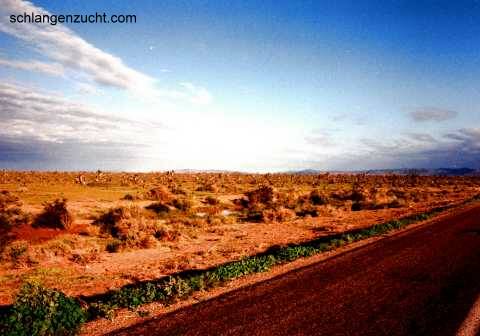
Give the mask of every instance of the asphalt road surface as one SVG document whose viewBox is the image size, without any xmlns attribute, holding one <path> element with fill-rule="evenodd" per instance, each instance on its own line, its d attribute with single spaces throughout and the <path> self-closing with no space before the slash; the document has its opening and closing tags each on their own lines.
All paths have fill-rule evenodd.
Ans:
<svg viewBox="0 0 480 336">
<path fill-rule="evenodd" d="M 116 332 L 111 335 L 376 335 L 456 335 L 463 327 L 471 334 L 480 315 L 472 314 L 472 307 L 479 306 L 477 300 L 480 294 L 480 206 L 460 211 L 430 225 L 426 225 L 380 240 L 318 263 L 286 273 L 270 280 L 230 292 L 216 298 L 196 304 L 131 327 Z"/>
</svg>

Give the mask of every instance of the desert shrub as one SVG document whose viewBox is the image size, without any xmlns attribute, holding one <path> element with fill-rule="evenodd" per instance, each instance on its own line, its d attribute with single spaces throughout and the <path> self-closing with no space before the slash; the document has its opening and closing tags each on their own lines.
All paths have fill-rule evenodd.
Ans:
<svg viewBox="0 0 480 336">
<path fill-rule="evenodd" d="M 351 193 L 349 197 L 349 199 L 353 201 L 354 203 L 359 202 L 365 201 L 367 198 L 368 197 L 366 191 L 359 188 L 354 188 Z"/>
<path fill-rule="evenodd" d="M 146 209 L 151 210 L 158 214 L 161 213 L 166 213 L 170 212 L 170 207 L 167 205 L 161 202 L 155 202 L 145 207 Z"/>
<path fill-rule="evenodd" d="M 168 203 L 173 199 L 173 195 L 172 194 L 167 187 L 163 186 L 153 188 L 146 194 L 146 198 L 153 200 L 159 201 L 163 202 Z"/>
<path fill-rule="evenodd" d="M 125 195 L 120 199 L 124 200 L 133 201 L 137 198 L 136 197 L 130 194 L 127 194 Z"/>
<path fill-rule="evenodd" d="M 220 201 L 216 198 L 211 196 L 207 196 L 204 201 L 205 204 L 211 205 L 216 206 L 214 205 L 219 205 L 220 203 Z"/>
<path fill-rule="evenodd" d="M 69 255 L 72 251 L 74 244 L 70 241 L 63 239 L 53 239 L 48 241 L 44 244 L 42 244 L 41 250 L 46 254 L 52 254 L 56 256 L 64 256 Z"/>
<path fill-rule="evenodd" d="M 95 249 L 91 249 L 91 250 L 84 253 L 73 253 L 69 259 L 73 262 L 83 265 L 86 265 L 90 263 L 95 262 L 100 260 L 100 256 L 99 252 L 100 252 L 96 247 Z"/>
<path fill-rule="evenodd" d="M 267 209 L 262 211 L 261 213 L 262 221 L 269 223 L 270 222 L 283 222 L 293 220 L 296 216 L 295 212 L 289 209 L 284 208 L 280 208 L 278 209 Z"/>
<path fill-rule="evenodd" d="M 2 253 L 4 249 L 15 237 L 11 234 L 11 230 L 16 226 L 30 222 L 30 216 L 22 211 L 20 199 L 9 192 L 5 190 L 0 192 L 0 253 Z"/>
<path fill-rule="evenodd" d="M 121 223 L 127 221 L 131 221 L 140 220 L 140 209 L 134 205 L 130 207 L 121 207 L 113 208 L 109 210 L 94 221 L 94 225 L 99 225 L 101 229 L 101 232 L 106 233 L 118 238 L 122 235 Z"/>
<path fill-rule="evenodd" d="M 155 237 L 151 235 L 147 235 L 145 236 L 140 238 L 137 244 L 138 247 L 145 248 L 147 249 L 154 248 L 156 247 L 158 243 L 157 239 L 155 239 Z"/>
<path fill-rule="evenodd" d="M 272 204 L 275 200 L 275 192 L 272 186 L 263 186 L 259 188 L 251 191 L 246 192 L 245 195 L 248 199 L 248 205 L 251 206 L 258 204 L 262 204 L 267 205 Z"/>
<path fill-rule="evenodd" d="M 9 192 L 5 190 L 0 191 L 0 230 L 8 230 L 14 226 L 28 222 L 29 218 L 27 214 L 22 211 L 20 199 Z"/>
<path fill-rule="evenodd" d="M 298 199 L 295 195 L 294 193 L 293 193 L 282 192 L 277 194 L 277 197 L 276 204 L 290 209 L 294 209 L 296 207 L 299 200 Z"/>
<path fill-rule="evenodd" d="M 14 261 L 16 261 L 23 255 L 27 252 L 28 248 L 28 246 L 26 242 L 22 241 L 17 241 L 15 242 L 9 246 L 8 253 L 9 257 Z"/>
<path fill-rule="evenodd" d="M 159 240 L 162 241 L 171 241 L 169 242 L 177 241 L 180 236 L 180 232 L 175 230 L 160 228 L 154 233 L 154 237 Z"/>
<path fill-rule="evenodd" d="M 364 208 L 362 208 L 362 204 L 359 202 L 354 202 L 353 204 L 352 202 L 351 210 L 354 211 L 360 211 Z"/>
<path fill-rule="evenodd" d="M 0 325 L 0 334 L 7 335 L 29 336 L 72 335 L 76 334 L 80 326 L 86 319 L 86 315 L 77 301 L 64 295 L 63 293 L 50 289 L 45 288 L 35 282 L 29 282 L 22 286 L 8 315 Z"/>
<path fill-rule="evenodd" d="M 179 195 L 187 195 L 189 191 L 184 188 L 180 186 L 176 186 L 176 185 L 171 189 L 174 194 Z"/>
<path fill-rule="evenodd" d="M 158 227 L 156 222 L 145 210 L 135 206 L 128 207 L 120 207 L 111 209 L 102 215 L 97 220 L 93 221 L 95 225 L 99 225 L 103 233 L 106 233 L 121 241 L 122 247 L 143 247 L 150 246 L 150 243 L 146 243 L 149 236 L 153 236 Z"/>
<path fill-rule="evenodd" d="M 201 185 L 195 190 L 199 191 L 216 193 L 219 192 L 219 188 L 217 184 L 213 183 L 206 183 Z"/>
<path fill-rule="evenodd" d="M 328 204 L 328 197 L 319 191 L 318 190 L 314 190 L 310 193 L 309 198 L 309 199 L 312 205 L 323 205 Z"/>
<path fill-rule="evenodd" d="M 105 248 L 106 250 L 107 251 L 111 253 L 115 253 L 120 251 L 122 247 L 122 241 L 121 241 L 118 239 L 112 239 L 108 241 Z"/>
<path fill-rule="evenodd" d="M 44 203 L 44 209 L 42 213 L 38 215 L 34 222 L 34 226 L 41 227 L 46 227 L 62 229 L 68 229 L 72 225 L 74 220 L 72 214 L 68 211 L 67 206 L 67 199 L 58 199 L 50 203 Z"/>
<path fill-rule="evenodd" d="M 193 207 L 193 202 L 191 199 L 187 198 L 177 198 L 172 201 L 172 205 L 177 209 L 181 211 L 187 212 L 191 210 Z"/>
<path fill-rule="evenodd" d="M 11 262 L 14 267 L 31 266 L 37 263 L 32 257 L 29 250 L 29 246 L 27 242 L 22 240 L 12 241 L 9 245 L 8 244 L 0 257 L 0 260 L 4 261 Z"/>
<path fill-rule="evenodd" d="M 320 207 L 319 206 L 315 206 L 309 203 L 301 203 L 295 208 L 295 212 L 297 216 L 302 217 L 310 216 L 311 217 L 317 217 L 321 215 Z"/>
</svg>

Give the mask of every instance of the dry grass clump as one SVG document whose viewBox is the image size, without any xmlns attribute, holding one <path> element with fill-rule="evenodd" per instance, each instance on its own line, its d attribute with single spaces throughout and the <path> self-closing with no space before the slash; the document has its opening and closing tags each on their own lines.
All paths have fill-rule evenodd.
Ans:
<svg viewBox="0 0 480 336">
<path fill-rule="evenodd" d="M 0 191 L 0 232 L 3 230 L 9 230 L 11 227 L 28 222 L 29 216 L 22 211 L 21 207 L 21 203 L 20 199 L 9 192 L 5 190 Z"/>
<path fill-rule="evenodd" d="M 29 250 L 29 245 L 27 241 L 18 240 L 9 244 L 5 249 L 0 256 L 0 260 L 7 262 L 11 262 L 14 268 L 18 268 L 31 266 L 37 263 L 32 257 Z"/>
<path fill-rule="evenodd" d="M 187 198 L 176 198 L 172 200 L 171 205 L 177 209 L 184 212 L 188 212 L 192 210 L 194 205 L 193 201 L 191 199 Z"/>
<path fill-rule="evenodd" d="M 101 259 L 100 254 L 100 250 L 98 249 L 91 249 L 91 250 L 81 253 L 74 253 L 70 256 L 69 260 L 75 263 L 82 265 L 86 265 L 91 263 L 100 261 Z"/>
<path fill-rule="evenodd" d="M 265 205 L 270 205 L 274 202 L 276 197 L 274 188 L 270 186 L 261 186 L 260 188 L 246 192 L 245 195 L 247 198 L 247 205 L 250 207 L 260 204 Z"/>
<path fill-rule="evenodd" d="M 170 191 L 166 186 L 160 186 L 158 187 L 152 188 L 152 189 L 148 191 L 145 198 L 152 200 L 159 201 L 167 203 L 171 202 L 174 198 L 173 194 Z"/>
<path fill-rule="evenodd" d="M 216 198 L 211 196 L 207 196 L 203 202 L 202 200 L 202 203 L 214 206 L 220 204 L 220 200 L 219 200 Z"/>
<path fill-rule="evenodd" d="M 136 206 L 122 207 L 114 208 L 99 217 L 93 224 L 100 225 L 101 232 L 105 233 L 118 240 L 117 245 L 118 249 L 107 246 L 107 250 L 117 250 L 121 248 L 151 248 L 156 246 L 156 242 L 154 236 L 158 228 L 158 222 L 146 211 Z M 110 243 L 115 246 L 115 241 Z"/>
<path fill-rule="evenodd" d="M 145 207 L 145 208 L 154 212 L 158 214 L 162 214 L 170 212 L 171 210 L 170 206 L 162 202 L 155 202 Z"/>
<path fill-rule="evenodd" d="M 180 232 L 176 230 L 173 230 L 164 228 L 160 228 L 155 232 L 154 237 L 160 241 L 164 241 L 173 242 L 178 240 L 180 236 Z"/>
<path fill-rule="evenodd" d="M 45 227 L 61 229 L 65 230 L 71 227 L 74 221 L 74 217 L 69 211 L 67 207 L 67 199 L 58 199 L 50 203 L 44 203 L 44 209 L 42 213 L 38 215 L 33 224 L 34 227 Z"/>
<path fill-rule="evenodd" d="M 126 194 L 120 199 L 122 200 L 133 201 L 139 199 L 139 198 L 140 197 L 136 196 L 130 194 Z"/>
<path fill-rule="evenodd" d="M 196 190 L 202 192 L 208 192 L 217 193 L 221 190 L 220 189 L 216 183 L 212 182 L 208 182 L 199 186 Z"/>
<path fill-rule="evenodd" d="M 267 223 L 276 222 L 284 222 L 293 220 L 296 216 L 296 214 L 293 210 L 285 208 L 281 208 L 277 209 L 268 209 L 264 210 L 261 212 L 262 220 L 263 221 Z"/>
<path fill-rule="evenodd" d="M 326 194 L 319 191 L 320 190 L 314 189 L 309 195 L 309 200 L 312 205 L 325 205 L 329 203 L 329 198 Z"/>
<path fill-rule="evenodd" d="M 296 205 L 298 201 L 293 194 L 279 193 L 271 186 L 260 186 L 262 187 L 246 192 L 244 198 L 233 201 L 236 205 L 242 207 L 245 214 L 245 219 L 251 221 L 259 221 L 268 223 L 273 222 L 283 222 L 293 220 L 296 216 L 295 211 L 292 210 Z"/>
<path fill-rule="evenodd" d="M 404 207 L 408 206 L 408 196 L 403 192 L 396 190 L 388 190 L 376 188 L 373 188 L 369 190 L 362 190 L 362 192 L 357 192 L 360 196 L 352 199 L 353 202 L 351 207 L 352 211 L 369 210 L 374 210 L 392 208 L 397 208 Z"/>
</svg>

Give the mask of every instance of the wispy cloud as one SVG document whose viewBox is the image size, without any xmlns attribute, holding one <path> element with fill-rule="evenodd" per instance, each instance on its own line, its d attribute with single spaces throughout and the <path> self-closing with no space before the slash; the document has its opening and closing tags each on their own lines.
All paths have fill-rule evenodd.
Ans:
<svg viewBox="0 0 480 336">
<path fill-rule="evenodd" d="M 82 72 L 98 84 L 131 90 L 153 90 L 154 80 L 148 76 L 132 69 L 123 63 L 121 59 L 102 51 L 87 42 L 63 25 L 52 26 L 48 24 L 12 24 L 7 20 L 10 14 L 36 13 L 41 14 L 51 14 L 41 8 L 34 5 L 30 2 L 17 0 L 3 0 L 1 8 L 0 30 L 28 43 L 41 53 L 66 67 Z"/>
<path fill-rule="evenodd" d="M 445 109 L 433 107 L 425 107 L 416 110 L 409 113 L 411 119 L 417 122 L 426 122 L 430 121 L 439 122 L 444 121 L 455 118 L 459 113 L 456 111 Z"/>
<path fill-rule="evenodd" d="M 21 61 L 8 59 L 0 59 L 0 66 L 3 66 L 22 70 L 33 71 L 43 73 L 48 75 L 61 77 L 64 76 L 64 70 L 63 66 L 57 63 L 46 63 L 34 60 L 25 61 Z"/>
<path fill-rule="evenodd" d="M 348 152 L 339 154 L 333 153 L 326 155 L 318 155 L 318 153 L 311 153 L 304 168 L 339 170 L 352 170 L 398 168 L 428 168 L 451 167 L 463 167 L 480 168 L 480 128 L 464 128 L 436 137 L 426 133 L 411 133 L 404 137 L 399 137 L 382 141 L 372 138 L 359 138 L 357 146 L 350 147 Z"/>
<path fill-rule="evenodd" d="M 408 138 L 413 140 L 421 142 L 432 143 L 436 141 L 434 137 L 433 137 L 429 134 L 425 133 L 407 132 L 406 134 Z"/>
<path fill-rule="evenodd" d="M 87 42 L 66 26 L 58 24 L 54 26 L 47 23 L 25 24 L 13 24 L 8 21 L 9 15 L 26 13 L 49 14 L 49 12 L 27 1 L 15 0 L 3 0 L 0 9 L 0 31 L 11 35 L 25 42 L 39 53 L 68 70 L 79 73 L 88 80 L 99 85 L 126 90 L 136 95 L 155 99 L 164 98 L 186 99 L 191 102 L 203 104 L 211 101 L 211 94 L 204 88 L 198 87 L 190 83 L 181 83 L 180 88 L 168 89 L 159 89 L 155 79 L 148 75 L 134 69 L 125 64 L 120 58 L 103 51 Z M 32 65 L 8 62 L 3 65 L 26 70 L 36 70 L 43 69 L 52 73 L 52 67 L 48 68 L 36 61 L 31 61 Z"/>
<path fill-rule="evenodd" d="M 26 88 L 11 84 L 2 83 L 0 87 L 0 135 L 12 138 L 34 138 L 46 141 L 58 143 L 73 140 L 87 143 L 93 141 L 113 142 L 119 139 L 133 143 L 137 143 L 142 140 L 137 135 L 145 133 L 145 129 L 151 129 L 162 125 L 145 124 L 128 119 L 121 118 L 98 112 L 93 108 L 85 105 L 72 102 L 54 94 L 40 91 L 30 88 Z"/>
</svg>

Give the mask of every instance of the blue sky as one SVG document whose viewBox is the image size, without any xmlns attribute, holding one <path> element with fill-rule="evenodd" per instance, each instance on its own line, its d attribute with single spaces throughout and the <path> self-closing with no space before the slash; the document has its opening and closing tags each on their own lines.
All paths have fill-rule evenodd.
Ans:
<svg viewBox="0 0 480 336">
<path fill-rule="evenodd" d="M 120 170 L 223 169 L 250 171 L 275 171 L 308 168 L 327 170 L 348 170 L 389 168 L 480 167 L 480 52 L 480 3 L 476 1 L 297 1 L 38 1 L 0 0 L 0 167 L 12 169 L 97 169 Z M 36 13 L 67 14 L 136 14 L 137 24 L 72 24 L 58 25 L 9 23 L 9 15 L 32 11 Z"/>
</svg>

